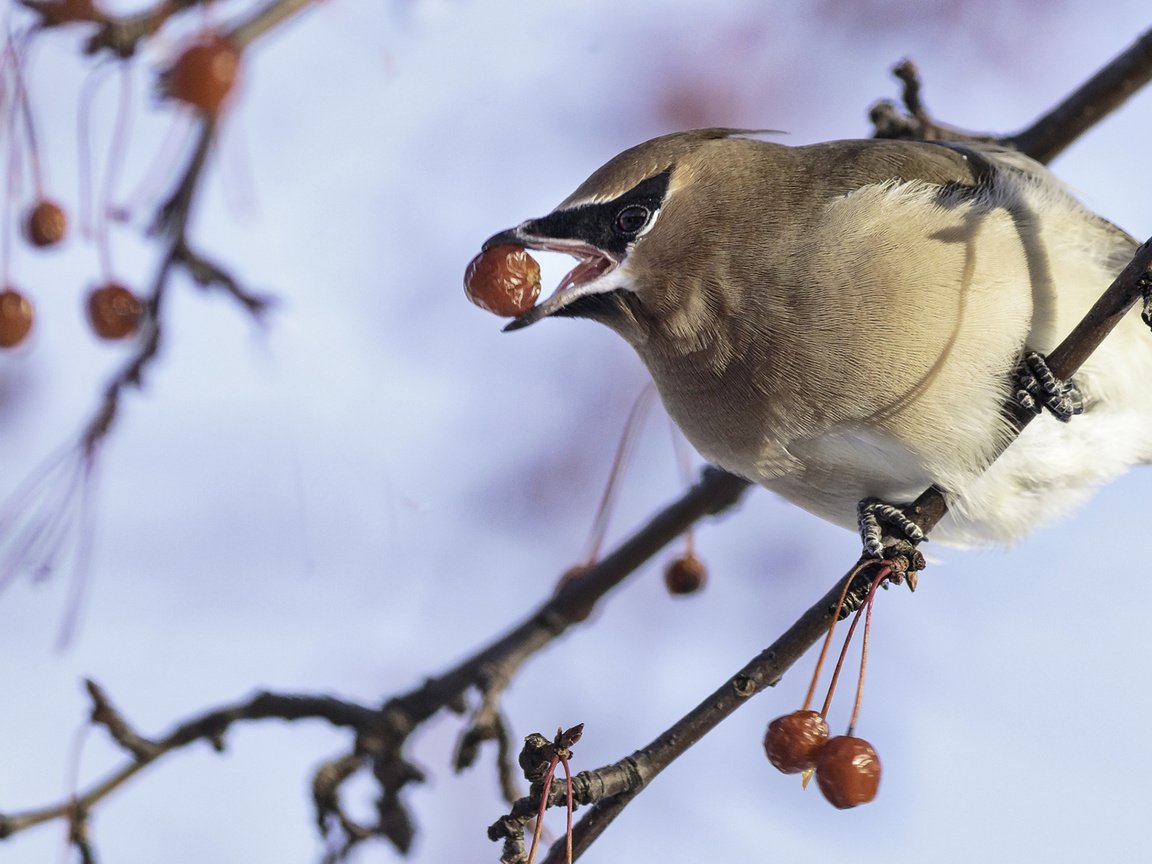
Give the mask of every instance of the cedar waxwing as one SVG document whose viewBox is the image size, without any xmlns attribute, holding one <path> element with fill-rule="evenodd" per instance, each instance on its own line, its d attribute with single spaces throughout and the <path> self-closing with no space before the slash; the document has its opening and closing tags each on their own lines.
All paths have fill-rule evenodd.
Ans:
<svg viewBox="0 0 1152 864">
<path fill-rule="evenodd" d="M 859 502 L 871 499 L 904 505 L 933 483 L 946 493 L 951 510 L 932 535 L 955 546 L 1005 542 L 1065 512 L 1134 463 L 1152 461 L 1152 336 L 1133 310 L 1049 406 L 1064 420 L 1041 416 L 995 463 L 988 464 L 1010 432 L 1001 405 L 1017 391 L 1022 365 L 1031 368 L 1066 336 L 1132 256 L 1137 244 L 1131 237 L 1081 206 L 1044 167 L 1018 152 L 988 145 L 865 140 L 792 147 L 756 140 L 737 130 L 713 129 L 666 135 L 625 151 L 600 168 L 550 214 L 501 233 L 487 241 L 569 253 L 580 261 L 551 296 L 507 325 L 514 330 L 550 316 L 585 317 L 610 326 L 634 347 L 651 373 L 667 411 L 705 458 L 837 524 L 857 529 Z"/>
</svg>

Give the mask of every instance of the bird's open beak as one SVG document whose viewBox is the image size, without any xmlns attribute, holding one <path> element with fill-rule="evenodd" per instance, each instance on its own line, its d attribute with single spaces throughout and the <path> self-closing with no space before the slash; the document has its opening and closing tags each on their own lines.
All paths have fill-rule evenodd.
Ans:
<svg viewBox="0 0 1152 864">
<path fill-rule="evenodd" d="M 618 286 L 605 279 L 620 263 L 614 257 L 582 240 L 547 237 L 533 230 L 538 220 L 531 220 L 513 228 L 497 233 L 484 242 L 482 249 L 486 250 L 496 245 L 510 244 L 536 250 L 561 252 L 574 256 L 579 262 L 561 281 L 559 285 L 547 299 L 515 318 L 503 328 L 505 332 L 521 329 L 559 311 L 580 297 L 613 290 Z"/>
</svg>

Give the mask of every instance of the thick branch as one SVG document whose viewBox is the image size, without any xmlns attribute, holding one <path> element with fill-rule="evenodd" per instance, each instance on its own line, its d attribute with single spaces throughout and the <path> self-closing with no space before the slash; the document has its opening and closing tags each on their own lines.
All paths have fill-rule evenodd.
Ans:
<svg viewBox="0 0 1152 864">
<path fill-rule="evenodd" d="M 600 598 L 703 516 L 718 514 L 733 506 L 748 488 L 747 481 L 713 468 L 706 468 L 697 484 L 679 499 L 654 516 L 647 524 L 602 560 L 561 585 L 558 593 L 511 631 L 443 675 L 428 680 L 422 687 L 389 701 L 391 707 L 402 712 L 414 726 L 441 709 L 456 702 L 474 685 L 486 691 L 493 685 L 502 687 L 528 658 L 566 631 L 572 625 L 586 618 Z"/>
</svg>

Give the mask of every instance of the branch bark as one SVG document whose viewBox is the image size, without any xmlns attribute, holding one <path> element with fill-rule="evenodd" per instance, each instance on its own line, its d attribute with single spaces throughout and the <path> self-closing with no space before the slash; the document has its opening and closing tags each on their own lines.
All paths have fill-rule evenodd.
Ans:
<svg viewBox="0 0 1152 864">
<path fill-rule="evenodd" d="M 1007 139 L 1013 146 L 1043 163 L 1048 163 L 1091 127 L 1117 108 L 1152 79 L 1152 29 L 1148 29 L 1129 48 L 1119 55 L 1067 98 L 1028 127 Z"/>
</svg>

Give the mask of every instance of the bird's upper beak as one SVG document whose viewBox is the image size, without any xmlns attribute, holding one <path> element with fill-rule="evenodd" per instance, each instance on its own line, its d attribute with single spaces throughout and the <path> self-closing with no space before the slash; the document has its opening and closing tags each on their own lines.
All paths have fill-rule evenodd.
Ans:
<svg viewBox="0 0 1152 864">
<path fill-rule="evenodd" d="M 511 244 L 537 250 L 562 252 L 574 256 L 579 262 L 563 279 L 555 291 L 542 302 L 514 319 L 503 328 L 505 332 L 521 329 L 559 311 L 580 297 L 613 290 L 620 285 L 607 278 L 621 262 L 615 256 L 582 240 L 547 236 L 545 219 L 530 220 L 510 229 L 497 233 L 483 243 L 484 251 L 499 244 Z"/>
</svg>

